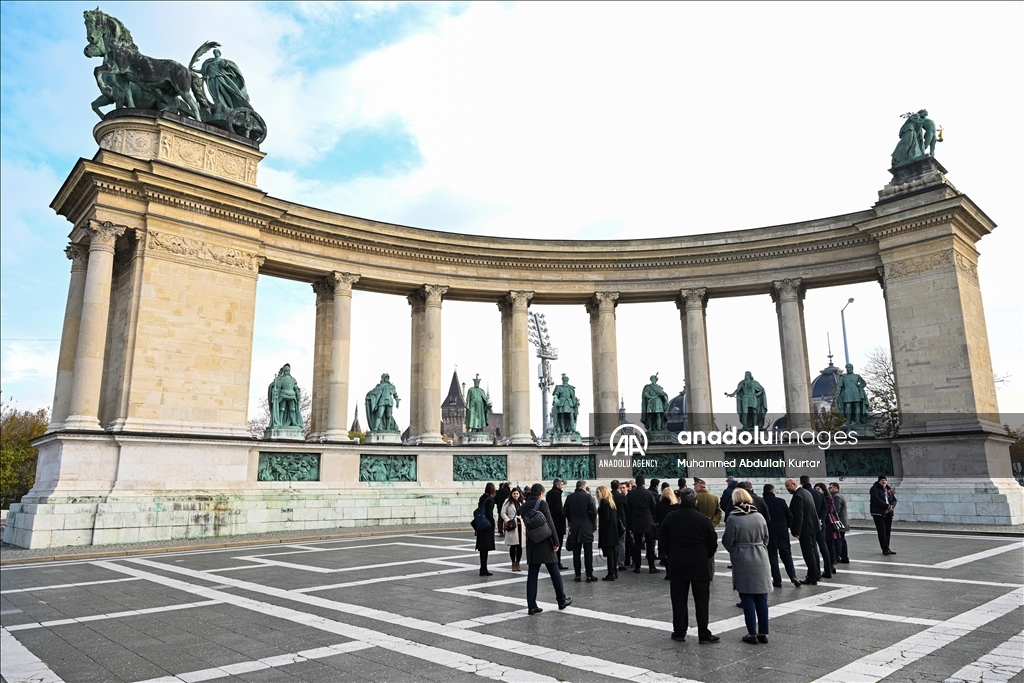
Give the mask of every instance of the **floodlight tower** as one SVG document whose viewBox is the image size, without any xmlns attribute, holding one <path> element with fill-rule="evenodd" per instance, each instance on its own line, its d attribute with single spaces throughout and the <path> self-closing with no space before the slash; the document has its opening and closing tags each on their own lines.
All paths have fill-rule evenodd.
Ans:
<svg viewBox="0 0 1024 683">
<path fill-rule="evenodd" d="M 541 360 L 537 368 L 539 382 L 538 385 L 541 390 L 542 400 L 543 430 L 541 439 L 549 439 L 553 432 L 553 423 L 549 408 L 549 397 L 551 390 L 555 383 L 551 373 L 551 361 L 558 359 L 558 350 L 551 346 L 544 313 L 529 312 L 528 337 L 530 343 L 537 347 L 536 355 Z"/>
</svg>

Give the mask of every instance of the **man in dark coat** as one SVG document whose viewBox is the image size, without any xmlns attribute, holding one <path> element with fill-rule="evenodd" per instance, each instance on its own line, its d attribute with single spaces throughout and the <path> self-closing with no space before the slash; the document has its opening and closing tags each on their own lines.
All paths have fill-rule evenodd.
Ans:
<svg viewBox="0 0 1024 683">
<path fill-rule="evenodd" d="M 751 497 L 754 505 L 758 512 L 764 517 L 766 522 L 770 525 L 771 517 L 769 509 L 763 498 L 754 493 L 754 487 L 751 481 L 745 481 L 738 485 L 747 490 Z"/>
<path fill-rule="evenodd" d="M 531 487 L 526 503 L 521 506 L 520 512 L 525 521 L 529 509 L 537 509 L 545 518 L 551 532 L 547 537 L 538 542 L 532 542 L 528 531 L 524 529 L 526 536 L 526 551 L 528 567 L 527 591 L 528 613 L 531 616 L 543 611 L 537 604 L 538 579 L 540 566 L 545 566 L 552 580 L 559 609 L 564 609 L 571 604 L 572 598 L 565 595 L 560 572 L 557 566 L 557 552 L 560 548 L 554 523 L 551 517 L 550 510 L 544 498 L 544 487 L 538 482 Z"/>
<path fill-rule="evenodd" d="M 586 482 L 582 480 L 576 482 L 575 491 L 566 498 L 564 508 L 565 514 L 570 526 L 567 540 L 572 543 L 573 563 L 575 574 L 575 581 L 581 582 L 581 551 L 584 556 L 587 582 L 593 582 L 598 580 L 593 571 L 593 542 L 597 519 L 597 508 L 596 501 L 586 489 Z"/>
<path fill-rule="evenodd" d="M 737 484 L 737 480 L 732 476 L 728 476 L 726 480 L 727 486 L 720 498 L 720 506 L 723 512 L 723 520 L 727 519 L 729 513 L 733 507 L 732 494 Z"/>
<path fill-rule="evenodd" d="M 475 549 L 479 552 L 480 560 L 480 576 L 491 576 L 487 566 L 489 552 L 495 550 L 494 530 L 495 526 L 495 504 L 494 500 L 495 490 L 493 483 L 487 483 L 485 491 L 478 500 L 478 507 L 483 509 L 484 516 L 489 520 L 489 526 L 485 529 L 476 530 L 476 538 Z"/>
<path fill-rule="evenodd" d="M 552 488 L 546 495 L 546 501 L 551 512 L 551 516 L 554 522 L 558 534 L 559 546 L 562 547 L 564 542 L 566 527 L 566 518 L 563 508 L 563 493 L 564 481 L 559 478 L 554 478 Z M 560 570 L 568 569 L 563 564 L 561 558 L 561 548 L 557 554 L 558 565 Z"/>
<path fill-rule="evenodd" d="M 816 542 L 817 531 L 820 525 L 811 492 L 806 489 L 800 487 L 794 479 L 790 478 L 785 481 L 785 487 L 792 495 L 790 510 L 792 517 L 791 533 L 798 538 L 803 558 L 807 568 L 807 576 L 803 583 L 810 585 L 816 585 L 821 577 L 819 563 L 819 557 Z"/>
<path fill-rule="evenodd" d="M 688 594 L 692 591 L 694 599 L 699 643 L 718 643 L 720 639 L 709 631 L 709 604 L 711 576 L 708 563 L 715 555 L 718 545 L 718 538 L 710 519 L 696 507 L 696 493 L 691 489 L 684 489 L 680 496 L 680 508 L 667 515 L 660 528 L 660 543 L 667 553 L 673 616 L 673 640 L 684 642 L 688 626 Z"/>
<path fill-rule="evenodd" d="M 654 534 L 655 524 L 655 511 L 656 503 L 653 495 L 645 486 L 645 478 L 641 476 L 636 476 L 636 485 L 627 497 L 627 503 L 630 519 L 630 529 L 633 533 L 634 539 L 634 573 L 641 573 L 641 550 L 646 544 L 649 573 L 658 573 L 662 571 L 656 567 L 655 544 Z"/>
<path fill-rule="evenodd" d="M 500 512 L 505 502 L 511 495 L 511 488 L 509 482 L 503 482 L 498 489 L 494 501 L 495 509 Z M 498 525 L 498 532 L 499 536 L 504 537 L 505 531 L 502 525 Z"/>
<path fill-rule="evenodd" d="M 819 520 L 819 528 L 815 536 L 817 548 L 823 563 L 823 569 L 822 578 L 828 579 L 832 578 L 831 568 L 833 567 L 833 562 L 827 547 L 825 524 L 824 522 L 827 518 L 827 509 L 825 500 L 821 493 L 811 485 L 810 477 L 803 474 L 800 478 L 800 486 L 811 493 L 815 506 L 815 512 Z"/>
<path fill-rule="evenodd" d="M 781 574 L 779 568 L 779 558 L 781 557 L 789 579 L 796 587 L 800 587 L 800 582 L 796 577 L 796 573 L 792 558 L 791 546 L 789 538 L 790 529 L 792 524 L 792 513 L 784 501 L 776 496 L 774 486 L 766 483 L 763 488 L 763 500 L 771 515 L 768 519 L 769 542 L 768 547 L 769 560 L 773 581 L 773 586 L 778 587 L 782 586 Z"/>
<path fill-rule="evenodd" d="M 894 509 L 897 502 L 893 489 L 888 486 L 886 475 L 881 475 L 869 491 L 869 510 L 875 525 L 881 549 L 884 555 L 892 555 L 896 553 L 890 549 L 891 528 L 894 515 Z"/>
<path fill-rule="evenodd" d="M 610 487 L 611 493 L 616 506 L 616 511 L 626 532 L 620 536 L 618 550 L 618 562 L 617 571 L 621 571 L 625 569 L 626 553 L 626 539 L 628 535 L 629 522 L 625 483 L 613 480 Z"/>
</svg>

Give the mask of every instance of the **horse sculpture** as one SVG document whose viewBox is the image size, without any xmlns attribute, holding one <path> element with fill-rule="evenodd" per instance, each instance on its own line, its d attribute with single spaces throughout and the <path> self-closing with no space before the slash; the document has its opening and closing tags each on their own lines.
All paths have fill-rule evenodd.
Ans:
<svg viewBox="0 0 1024 683">
<path fill-rule="evenodd" d="M 192 94 L 193 76 L 189 69 L 174 60 L 150 58 L 140 53 L 128 29 L 119 20 L 97 9 L 84 12 L 88 43 L 84 50 L 86 57 L 102 57 L 104 62 L 93 71 L 101 94 L 92 104 L 92 108 L 100 117 L 104 116 L 98 107 L 113 104 L 118 108 L 136 108 L 155 109 L 202 119 L 199 107 Z"/>
</svg>

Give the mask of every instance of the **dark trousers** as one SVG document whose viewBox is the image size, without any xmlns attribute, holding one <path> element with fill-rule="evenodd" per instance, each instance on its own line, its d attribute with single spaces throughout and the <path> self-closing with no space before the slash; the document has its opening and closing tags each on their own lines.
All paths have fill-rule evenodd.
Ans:
<svg viewBox="0 0 1024 683">
<path fill-rule="evenodd" d="M 820 552 L 820 556 L 823 563 L 822 568 L 822 575 L 827 578 L 831 577 L 831 571 L 833 564 L 832 558 L 829 551 L 826 539 L 826 532 L 824 528 L 819 529 L 815 537 L 818 551 Z"/>
<path fill-rule="evenodd" d="M 831 569 L 835 571 L 835 565 L 839 562 L 839 557 L 836 552 L 836 539 L 833 538 L 833 532 L 826 529 L 825 534 L 826 545 L 831 561 Z"/>
<path fill-rule="evenodd" d="M 638 569 L 642 566 L 641 561 L 642 550 L 646 545 L 646 555 L 650 568 L 655 568 L 655 539 L 653 533 L 638 534 L 634 532 L 634 547 L 633 551 L 634 569 Z"/>
<path fill-rule="evenodd" d="M 523 545 L 515 545 L 509 547 L 509 554 L 511 562 L 516 563 L 520 562 L 522 557 L 523 551 Z"/>
<path fill-rule="evenodd" d="M 480 571 L 487 571 L 488 552 L 487 550 L 479 551 L 480 561 Z"/>
<path fill-rule="evenodd" d="M 768 604 L 768 594 L 752 594 L 740 593 L 739 596 L 743 608 L 745 621 L 748 634 L 758 634 L 767 635 L 769 631 Z"/>
<path fill-rule="evenodd" d="M 615 577 L 617 576 L 618 564 L 618 545 L 603 549 L 607 555 L 607 568 L 608 576 Z"/>
<path fill-rule="evenodd" d="M 584 555 L 584 561 L 587 577 L 593 576 L 593 542 L 590 543 L 574 543 L 573 551 L 573 565 L 576 577 L 581 576 L 581 551 Z"/>
<path fill-rule="evenodd" d="M 884 552 L 890 551 L 889 545 L 890 541 L 891 529 L 893 518 L 893 514 L 885 514 L 883 515 L 872 515 L 877 533 L 881 550 Z"/>
<path fill-rule="evenodd" d="M 557 560 L 557 564 L 561 566 L 562 564 L 562 559 L 561 555 L 564 544 L 565 531 L 564 528 L 558 530 L 559 549 L 556 554 Z"/>
<path fill-rule="evenodd" d="M 528 608 L 534 610 L 537 606 L 538 578 L 541 565 L 537 564 L 528 564 L 527 594 Z M 565 597 L 561 575 L 556 563 L 549 563 L 544 565 L 551 577 L 554 588 L 557 601 L 560 605 L 565 602 Z"/>
<path fill-rule="evenodd" d="M 840 537 L 834 541 L 836 552 L 838 556 L 838 560 L 844 563 L 849 562 L 848 545 L 845 536 L 845 532 L 840 532 Z"/>
<path fill-rule="evenodd" d="M 818 551 L 816 545 L 816 539 L 814 534 L 810 533 L 805 533 L 799 537 L 799 543 L 803 559 L 807 568 L 807 580 L 813 582 L 817 582 L 821 577 Z"/>
<path fill-rule="evenodd" d="M 630 566 L 634 555 L 635 540 L 633 532 L 628 532 L 624 535 L 625 543 L 625 548 L 624 561 L 626 566 Z"/>
<path fill-rule="evenodd" d="M 620 564 L 623 563 L 626 557 L 626 538 L 628 535 L 628 533 L 623 533 L 623 535 L 619 537 L 616 554 L 617 560 Z"/>
<path fill-rule="evenodd" d="M 673 614 L 673 630 L 676 634 L 685 635 L 688 628 L 688 595 L 692 589 L 699 637 L 709 636 L 709 608 L 710 582 L 701 582 L 676 579 L 671 579 L 670 584 L 670 592 Z"/>
<path fill-rule="evenodd" d="M 793 562 L 791 548 L 779 548 L 775 539 L 770 536 L 768 547 L 768 551 L 773 584 L 777 585 L 781 585 L 782 581 L 779 566 L 779 558 L 781 557 L 789 579 L 796 580 L 796 574 Z"/>
</svg>

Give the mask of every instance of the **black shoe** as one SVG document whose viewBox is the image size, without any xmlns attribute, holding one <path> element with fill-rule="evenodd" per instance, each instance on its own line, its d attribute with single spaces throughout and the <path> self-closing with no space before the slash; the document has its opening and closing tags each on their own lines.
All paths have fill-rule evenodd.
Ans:
<svg viewBox="0 0 1024 683">
<path fill-rule="evenodd" d="M 617 571 L 623 571 L 626 569 L 625 565 L 620 565 L 617 567 Z"/>
<path fill-rule="evenodd" d="M 891 554 L 892 553 L 888 550 L 883 550 L 882 553 L 883 555 L 887 556 Z"/>
<path fill-rule="evenodd" d="M 796 579 L 791 579 L 791 581 L 794 585 L 794 587 L 798 588 L 802 585 L 800 581 Z"/>
<path fill-rule="evenodd" d="M 571 596 L 566 596 L 564 602 L 559 603 L 558 606 L 559 610 L 563 610 L 567 607 L 571 605 L 573 600 Z"/>
<path fill-rule="evenodd" d="M 606 581 L 614 581 L 615 579 L 615 575 L 611 574 L 609 574 L 602 578 L 601 580 Z"/>
<path fill-rule="evenodd" d="M 896 553 L 895 551 L 889 550 L 888 549 L 888 554 L 891 555 L 895 555 Z"/>
<path fill-rule="evenodd" d="M 539 607 L 535 608 L 528 609 L 528 615 L 531 616 L 543 612 L 543 609 Z"/>
<path fill-rule="evenodd" d="M 814 586 L 818 584 L 818 581 L 814 581 L 806 580 L 800 583 L 803 585 L 810 585 Z"/>
<path fill-rule="evenodd" d="M 736 602 L 736 607 L 739 608 L 743 608 L 743 606 L 742 602 L 738 602 L 737 604 Z"/>
<path fill-rule="evenodd" d="M 567 570 L 568 568 L 568 567 L 562 564 L 559 564 L 558 567 L 561 570 Z"/>
<path fill-rule="evenodd" d="M 775 583 L 773 581 L 773 587 L 776 588 L 781 588 L 783 584 L 781 582 Z"/>
<path fill-rule="evenodd" d="M 768 639 L 767 635 L 759 634 L 756 637 L 758 642 L 761 643 L 767 643 Z"/>
<path fill-rule="evenodd" d="M 841 559 L 839 562 L 843 564 L 849 564 L 851 560 L 847 559 Z"/>
<path fill-rule="evenodd" d="M 732 564 L 728 564 L 727 567 L 731 569 L 733 566 Z"/>
<path fill-rule="evenodd" d="M 824 574 L 822 574 L 822 579 L 830 579 L 832 578 L 832 574 L 828 573 Z"/>
<path fill-rule="evenodd" d="M 665 578 L 664 576 L 664 580 L 669 581 L 671 577 L 668 575 L 667 574 Z"/>
<path fill-rule="evenodd" d="M 674 632 L 670 635 L 672 640 L 678 642 L 685 642 L 686 638 L 685 639 L 685 634 L 681 634 Z"/>
<path fill-rule="evenodd" d="M 718 643 L 721 639 L 717 635 L 709 634 L 704 636 L 699 636 L 698 642 L 701 644 L 714 643 Z"/>
<path fill-rule="evenodd" d="M 492 573 L 484 569 L 481 569 L 479 575 L 484 577 L 493 575 Z"/>
<path fill-rule="evenodd" d="M 652 566 L 649 570 L 649 573 L 654 574 L 659 573 L 662 571 L 661 570 L 657 568 Z"/>
<path fill-rule="evenodd" d="M 634 570 L 633 568 L 633 573 L 640 573 L 643 571 L 639 568 L 635 568 Z"/>
<path fill-rule="evenodd" d="M 586 578 L 586 582 L 594 582 L 598 581 L 598 577 L 591 575 Z"/>
<path fill-rule="evenodd" d="M 576 575 L 574 579 L 575 582 L 581 582 L 581 580 L 582 580 L 580 575 Z"/>
<path fill-rule="evenodd" d="M 742 642 L 752 644 L 758 644 L 758 639 L 756 635 L 749 635 L 749 634 L 742 637 Z"/>
</svg>

